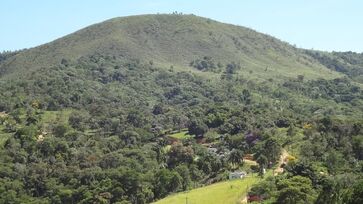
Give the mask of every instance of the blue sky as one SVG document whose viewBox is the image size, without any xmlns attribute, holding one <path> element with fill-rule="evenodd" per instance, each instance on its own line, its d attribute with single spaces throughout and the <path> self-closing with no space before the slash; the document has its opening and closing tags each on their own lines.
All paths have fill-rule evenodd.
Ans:
<svg viewBox="0 0 363 204">
<path fill-rule="evenodd" d="M 224 22 L 249 27 L 258 31 L 269 34 L 299 47 L 320 50 L 352 51 L 363 52 L 363 1 L 359 0 L 221 0 L 128 0 L 64 0 L 60 1 L 42 0 L 1 0 L 0 7 L 0 50 L 13 50 L 33 47 L 51 41 L 89 25 L 115 17 L 141 14 L 160 13 L 170 13 L 175 11 L 207 17 Z"/>
</svg>

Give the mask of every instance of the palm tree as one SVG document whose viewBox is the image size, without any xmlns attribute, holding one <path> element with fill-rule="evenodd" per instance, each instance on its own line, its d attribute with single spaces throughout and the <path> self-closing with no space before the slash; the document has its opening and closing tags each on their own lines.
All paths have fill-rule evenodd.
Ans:
<svg viewBox="0 0 363 204">
<path fill-rule="evenodd" d="M 229 162 L 234 166 L 239 166 L 243 161 L 243 152 L 240 150 L 235 149 L 233 150 L 232 150 L 229 156 L 228 161 Z"/>
</svg>

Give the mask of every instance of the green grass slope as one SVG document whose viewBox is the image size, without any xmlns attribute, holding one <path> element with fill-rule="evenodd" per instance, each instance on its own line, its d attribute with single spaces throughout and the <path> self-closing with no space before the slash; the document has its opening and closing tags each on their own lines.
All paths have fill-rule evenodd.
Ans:
<svg viewBox="0 0 363 204">
<path fill-rule="evenodd" d="M 7 57 L 0 65 L 0 76 L 6 75 L 15 77 L 26 76 L 30 73 L 45 67 L 51 67 L 60 64 L 63 59 L 74 61 L 82 57 L 100 53 L 104 55 L 134 59 L 140 59 L 147 62 L 151 61 L 161 67 L 168 67 L 173 66 L 177 69 L 193 70 L 189 65 L 191 61 L 207 56 L 212 57 L 214 61 L 224 64 L 235 62 L 241 64 L 241 74 L 252 74 L 250 77 L 266 79 L 271 78 L 292 77 L 301 74 L 308 78 L 334 78 L 338 76 L 337 72 L 332 71 L 323 66 L 301 50 L 270 36 L 256 32 L 247 28 L 223 23 L 192 15 L 174 15 L 145 15 L 116 18 L 90 26 L 74 33 L 44 45 L 34 48 L 22 51 L 12 56 Z"/>
<path fill-rule="evenodd" d="M 260 178 L 254 177 L 249 177 L 242 180 L 238 180 L 228 181 L 218 183 L 199 188 L 193 190 L 172 195 L 156 202 L 153 204 L 186 204 L 184 203 L 193 204 L 222 204 L 220 203 L 229 204 L 234 204 L 238 202 L 247 192 L 250 187 L 254 184 L 260 180 Z"/>
</svg>

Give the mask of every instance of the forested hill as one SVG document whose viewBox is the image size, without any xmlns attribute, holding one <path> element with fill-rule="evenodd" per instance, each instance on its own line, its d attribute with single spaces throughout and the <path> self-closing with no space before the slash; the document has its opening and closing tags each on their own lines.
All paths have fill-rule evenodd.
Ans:
<svg viewBox="0 0 363 204">
<path fill-rule="evenodd" d="M 7 75 L 11 73 L 17 77 L 27 75 L 42 68 L 59 65 L 64 60 L 71 62 L 76 61 L 82 57 L 86 57 L 98 54 L 127 59 L 139 59 L 145 62 L 153 61 L 157 65 L 164 67 L 172 66 L 185 70 L 190 70 L 190 63 L 195 60 L 199 60 L 205 57 L 210 57 L 215 65 L 234 62 L 240 65 L 242 72 L 247 73 L 251 71 L 259 78 L 290 76 L 296 76 L 303 73 L 307 77 L 317 77 L 332 78 L 338 76 L 314 61 L 312 57 L 288 44 L 270 36 L 259 33 L 247 28 L 221 23 L 213 20 L 191 15 L 142 15 L 136 16 L 116 18 L 90 26 L 67 36 L 38 47 L 22 51 L 13 57 L 9 57 L 2 64 L 0 70 L 1 75 Z M 206 67 L 200 67 L 200 69 L 213 69 Z"/>
<path fill-rule="evenodd" d="M 230 172 L 243 171 L 264 177 L 265 168 L 270 173 L 279 162 L 282 149 L 288 151 L 291 156 L 284 161 L 284 172 L 272 178 L 253 179 L 261 182 L 253 186 L 249 194 L 267 203 L 362 203 L 363 181 L 363 92 L 359 83 L 361 78 L 361 55 L 353 53 L 325 53 L 298 49 L 277 39 L 246 28 L 221 23 L 192 15 L 148 15 L 117 18 L 91 26 L 47 44 L 35 48 L 0 54 L 0 203 L 106 203 L 139 204 L 150 203 L 175 193 L 227 180 Z M 239 197 L 238 188 L 232 188 Z"/>
</svg>

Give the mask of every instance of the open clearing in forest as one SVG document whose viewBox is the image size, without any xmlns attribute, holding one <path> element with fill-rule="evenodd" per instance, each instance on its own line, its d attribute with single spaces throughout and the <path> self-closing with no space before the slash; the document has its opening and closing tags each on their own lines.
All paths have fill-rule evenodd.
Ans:
<svg viewBox="0 0 363 204">
<path fill-rule="evenodd" d="M 246 195 L 248 191 L 253 185 L 262 180 L 261 178 L 255 174 L 250 174 L 249 176 L 243 179 L 238 179 L 230 181 L 226 181 L 217 183 L 203 187 L 184 192 L 179 193 L 169 196 L 154 203 L 155 204 L 171 204 L 169 203 L 178 204 L 186 204 L 184 203 L 193 204 L 221 204 L 219 203 L 227 204 L 246 203 L 247 199 Z M 276 172 L 280 167 L 283 162 L 289 155 L 287 151 L 283 148 L 282 154 L 275 170 Z M 266 178 L 270 176 L 274 175 L 274 171 L 268 170 L 264 177 Z"/>
<path fill-rule="evenodd" d="M 179 193 L 167 197 L 154 203 L 155 204 L 168 204 L 172 203 L 175 204 L 186 204 L 184 203 L 193 204 L 234 204 L 239 201 L 245 196 L 249 188 L 254 184 L 258 182 L 261 178 L 257 176 L 251 176 L 243 179 L 238 179 L 230 181 L 226 181 L 217 183 L 203 187 L 184 192 Z"/>
<path fill-rule="evenodd" d="M 187 139 L 192 137 L 192 135 L 188 134 L 188 131 L 180 131 L 182 132 L 175 133 L 170 135 L 170 137 L 172 137 L 178 139 Z"/>
</svg>

